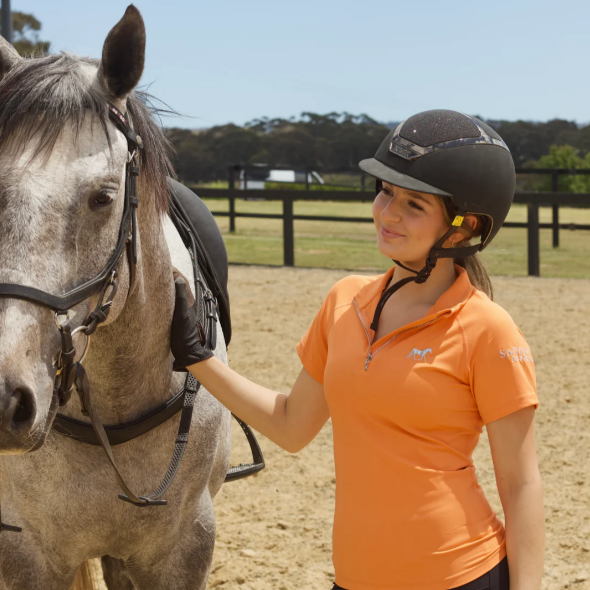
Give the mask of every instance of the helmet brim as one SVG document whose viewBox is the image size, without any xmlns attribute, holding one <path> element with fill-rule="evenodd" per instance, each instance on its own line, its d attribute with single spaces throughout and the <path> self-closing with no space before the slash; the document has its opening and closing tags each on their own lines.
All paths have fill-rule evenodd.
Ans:
<svg viewBox="0 0 590 590">
<path fill-rule="evenodd" d="M 374 158 L 369 158 L 358 163 L 361 170 L 377 179 L 402 188 L 419 192 L 436 195 L 450 197 L 454 196 L 449 193 L 393 169 Z"/>
</svg>

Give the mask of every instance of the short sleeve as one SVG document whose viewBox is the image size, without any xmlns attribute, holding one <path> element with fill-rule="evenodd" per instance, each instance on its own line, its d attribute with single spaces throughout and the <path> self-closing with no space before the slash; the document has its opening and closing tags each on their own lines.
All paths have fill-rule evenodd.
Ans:
<svg viewBox="0 0 590 590">
<path fill-rule="evenodd" d="M 322 385 L 324 381 L 324 373 L 326 365 L 328 353 L 328 334 L 333 322 L 334 312 L 334 300 L 332 290 L 327 296 L 309 328 L 297 345 L 296 350 L 303 365 L 309 374 Z"/>
<path fill-rule="evenodd" d="M 486 329 L 481 331 L 470 354 L 470 368 L 473 392 L 482 418 L 485 424 L 499 419 L 514 412 L 529 406 L 537 408 L 539 403 L 536 391 L 536 382 L 533 353 L 521 332 L 508 313 L 498 307 L 489 317 L 486 323 Z"/>
</svg>

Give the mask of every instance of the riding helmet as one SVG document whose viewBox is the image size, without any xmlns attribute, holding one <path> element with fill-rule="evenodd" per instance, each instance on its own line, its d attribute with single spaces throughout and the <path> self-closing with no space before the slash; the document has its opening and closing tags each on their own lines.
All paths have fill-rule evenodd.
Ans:
<svg viewBox="0 0 590 590">
<path fill-rule="evenodd" d="M 508 147 L 496 131 L 479 119 L 451 110 L 429 110 L 412 116 L 401 123 L 387 135 L 373 158 L 362 160 L 358 166 L 366 173 L 376 178 L 376 191 L 380 192 L 382 181 L 407 189 L 445 197 L 451 200 L 457 211 L 452 227 L 433 245 L 424 268 L 419 272 L 409 269 L 418 276 L 398 282 L 383 294 L 384 302 L 378 306 L 379 313 L 390 294 L 411 280 L 421 283 L 428 278 L 439 257 L 466 257 L 484 249 L 496 235 L 505 220 L 513 200 L 515 185 L 515 172 L 513 160 Z M 477 214 L 482 221 L 481 243 L 472 246 L 459 248 L 443 248 L 443 244 L 461 225 L 466 214 Z M 372 326 L 375 330 L 378 313 Z"/>
</svg>

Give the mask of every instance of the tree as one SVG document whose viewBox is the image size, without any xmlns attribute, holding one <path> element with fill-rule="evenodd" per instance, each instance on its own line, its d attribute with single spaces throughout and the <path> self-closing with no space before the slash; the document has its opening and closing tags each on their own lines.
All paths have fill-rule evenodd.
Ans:
<svg viewBox="0 0 590 590">
<path fill-rule="evenodd" d="M 13 11 L 12 16 L 13 33 L 14 37 L 13 44 L 16 50 L 23 56 L 28 56 L 33 55 L 37 56 L 49 53 L 50 42 L 39 40 L 39 32 L 42 27 L 41 23 L 31 14 Z"/>
<path fill-rule="evenodd" d="M 590 168 L 590 153 L 582 158 L 578 149 L 570 145 L 554 145 L 550 147 L 549 154 L 543 156 L 536 162 L 532 163 L 534 168 L 547 169 L 564 169 L 573 170 Z M 564 192 L 583 193 L 590 192 L 590 176 L 586 175 L 561 175 L 559 179 L 559 189 Z M 546 191 L 551 191 L 549 179 L 536 179 L 534 188 L 537 190 Z"/>
</svg>

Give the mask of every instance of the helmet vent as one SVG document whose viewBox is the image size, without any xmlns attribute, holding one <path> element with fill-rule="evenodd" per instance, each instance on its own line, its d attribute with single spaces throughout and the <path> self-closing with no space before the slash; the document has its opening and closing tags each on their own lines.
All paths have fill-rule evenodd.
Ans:
<svg viewBox="0 0 590 590">
<path fill-rule="evenodd" d="M 410 117 L 404 123 L 399 132 L 399 136 L 412 142 L 422 147 L 429 147 L 436 144 L 460 139 L 481 137 L 481 131 L 469 118 L 462 114 L 451 110 L 430 110 Z"/>
</svg>

